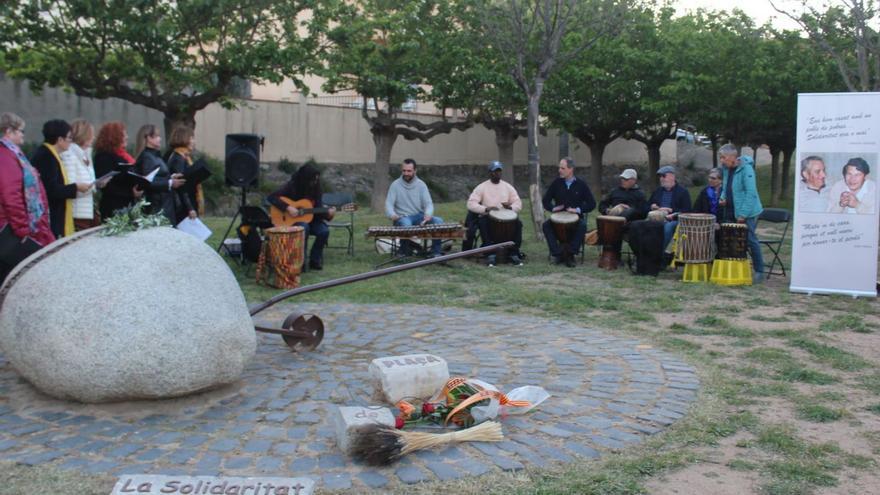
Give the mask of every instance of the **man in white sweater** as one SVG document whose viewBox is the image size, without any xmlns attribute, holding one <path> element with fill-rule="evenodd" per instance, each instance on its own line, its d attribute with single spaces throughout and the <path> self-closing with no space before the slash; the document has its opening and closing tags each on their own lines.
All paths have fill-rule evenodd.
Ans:
<svg viewBox="0 0 880 495">
<path fill-rule="evenodd" d="M 518 214 L 522 207 L 522 202 L 514 187 L 501 179 L 503 164 L 497 161 L 492 161 L 489 166 L 489 179 L 478 185 L 469 196 L 467 203 L 467 208 L 469 212 L 476 215 L 483 246 L 487 246 L 506 241 L 511 240 L 515 243 L 515 248 L 509 254 L 510 263 L 519 266 L 523 265 L 520 250 L 522 239 L 522 223 L 517 217 L 510 220 L 494 219 L 490 218 L 492 211 L 508 210 Z M 494 266 L 496 262 L 496 254 L 487 255 L 487 266 Z M 505 233 L 511 238 L 494 239 L 496 232 L 499 236 Z M 493 222 L 497 222 L 496 228 L 492 229 Z"/>
<path fill-rule="evenodd" d="M 393 221 L 394 225 L 403 226 L 434 224 L 444 223 L 442 218 L 433 216 L 434 210 L 433 203 L 427 185 L 416 176 L 416 161 L 410 158 L 406 158 L 401 165 L 401 177 L 392 182 L 387 195 L 385 205 L 386 215 Z M 432 245 L 432 252 L 431 257 L 441 256 L 441 240 L 433 240 Z M 411 247 L 407 241 L 401 245 L 401 254 L 409 256 Z"/>
</svg>

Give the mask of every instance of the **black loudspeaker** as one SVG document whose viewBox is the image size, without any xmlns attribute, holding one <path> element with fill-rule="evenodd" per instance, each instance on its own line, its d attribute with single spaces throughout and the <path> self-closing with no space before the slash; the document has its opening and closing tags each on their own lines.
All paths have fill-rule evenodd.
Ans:
<svg viewBox="0 0 880 495">
<path fill-rule="evenodd" d="M 254 134 L 227 134 L 225 142 L 225 173 L 226 185 L 245 188 L 257 187 L 259 175 L 260 153 L 264 138 Z"/>
</svg>

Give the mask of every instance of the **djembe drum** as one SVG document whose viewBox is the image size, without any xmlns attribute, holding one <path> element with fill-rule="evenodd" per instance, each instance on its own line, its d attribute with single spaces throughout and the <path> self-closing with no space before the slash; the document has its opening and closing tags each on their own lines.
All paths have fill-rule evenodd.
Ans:
<svg viewBox="0 0 880 495">
<path fill-rule="evenodd" d="M 748 228 L 746 224 L 732 223 L 722 223 L 721 227 L 718 254 L 717 258 L 721 259 L 738 260 L 743 260 L 747 259 L 747 246 Z"/>
<path fill-rule="evenodd" d="M 616 216 L 603 215 L 597 217 L 597 226 L 599 237 L 599 242 L 602 246 L 601 254 L 598 261 L 598 267 L 608 270 L 616 270 L 620 263 L 620 255 L 624 226 L 626 222 L 625 218 Z"/>
<path fill-rule="evenodd" d="M 647 218 L 649 220 L 664 223 L 667 221 L 665 211 L 661 210 L 653 210 L 648 213 Z"/>
<path fill-rule="evenodd" d="M 576 233 L 579 219 L 579 216 L 575 213 L 561 211 L 550 214 L 550 220 L 563 253 L 563 257 L 573 256 L 577 253 L 569 253 L 570 250 L 569 245 L 570 241 Z"/>
<path fill-rule="evenodd" d="M 515 240 L 516 224 L 519 215 L 514 211 L 510 209 L 497 209 L 489 212 L 488 217 L 488 221 L 489 233 L 494 244 Z M 507 249 L 500 249 L 496 254 L 498 262 L 502 262 L 507 259 L 508 254 Z"/>
<path fill-rule="evenodd" d="M 256 280 L 259 284 L 263 278 L 268 282 L 269 276 L 267 264 L 271 266 L 275 276 L 274 287 L 284 289 L 295 288 L 299 286 L 299 278 L 304 260 L 304 228 L 300 226 L 292 226 L 288 227 L 276 227 L 265 229 L 266 239 L 263 244 L 257 266 Z"/>
<path fill-rule="evenodd" d="M 713 260 L 712 250 L 715 218 L 713 214 L 691 213 L 683 213 L 679 215 L 678 232 L 679 237 L 678 244 L 679 258 L 685 263 L 709 263 Z"/>
</svg>

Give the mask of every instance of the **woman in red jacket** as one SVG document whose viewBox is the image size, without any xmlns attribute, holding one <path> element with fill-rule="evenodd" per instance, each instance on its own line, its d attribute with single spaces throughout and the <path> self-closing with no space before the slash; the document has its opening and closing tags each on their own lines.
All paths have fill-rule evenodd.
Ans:
<svg viewBox="0 0 880 495">
<path fill-rule="evenodd" d="M 3 113 L 0 117 L 0 230 L 4 240 L 11 240 L 10 234 L 20 241 L 18 245 L 3 252 L 4 259 L 0 259 L 0 281 L 2 281 L 22 257 L 37 248 L 52 243 L 55 239 L 50 227 L 47 195 L 38 173 L 31 165 L 19 147 L 23 143 L 25 122 L 18 116 L 11 113 Z"/>
</svg>

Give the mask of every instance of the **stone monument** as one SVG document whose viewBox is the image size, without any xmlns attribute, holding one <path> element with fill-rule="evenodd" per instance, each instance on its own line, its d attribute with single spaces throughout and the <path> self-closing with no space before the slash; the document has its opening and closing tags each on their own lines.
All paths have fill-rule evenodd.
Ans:
<svg viewBox="0 0 880 495">
<path fill-rule="evenodd" d="M 33 256 L 45 255 L 35 263 L 23 262 L 6 282 L 8 291 L 0 309 L 0 349 L 14 368 L 38 389 L 54 397 L 90 403 L 178 397 L 236 381 L 256 351 L 255 331 L 243 294 L 224 260 L 206 244 L 173 228 L 157 227 L 108 238 L 97 234 L 61 239 Z"/>
</svg>

